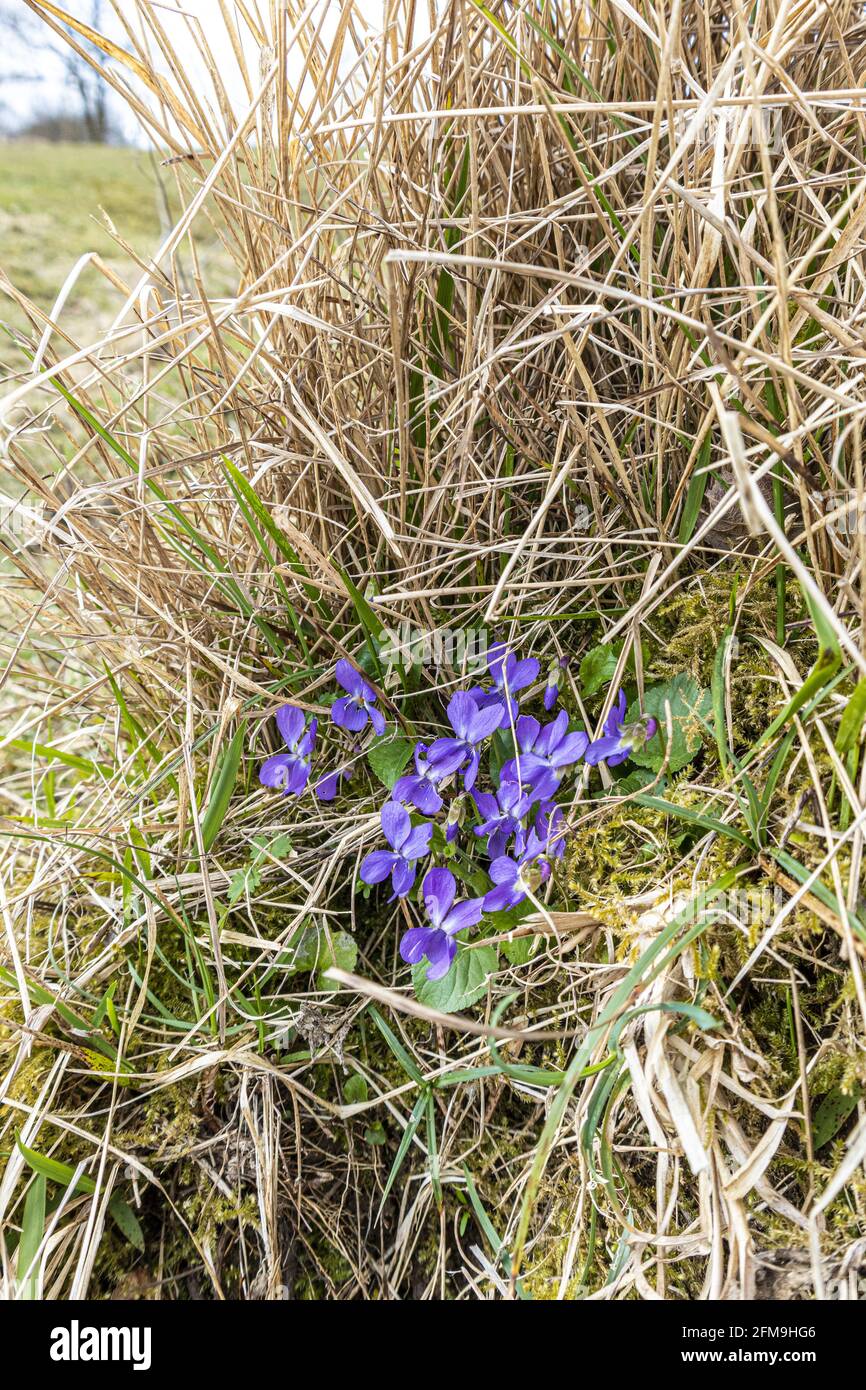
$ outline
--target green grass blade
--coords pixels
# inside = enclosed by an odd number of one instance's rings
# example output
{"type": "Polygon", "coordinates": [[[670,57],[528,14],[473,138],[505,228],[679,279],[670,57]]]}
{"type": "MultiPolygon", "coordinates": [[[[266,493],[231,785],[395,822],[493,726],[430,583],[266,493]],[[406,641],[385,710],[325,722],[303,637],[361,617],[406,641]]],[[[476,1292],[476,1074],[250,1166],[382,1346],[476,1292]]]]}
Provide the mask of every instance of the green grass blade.
{"type": "Polygon", "coordinates": [[[46,1177],[38,1173],[30,1185],[25,1202],[17,1261],[17,1275],[21,1290],[21,1297],[26,1300],[36,1300],[38,1293],[38,1269],[34,1264],[44,1234],[46,1207],[46,1177]]]}
{"type": "Polygon", "coordinates": [[[421,1121],[425,1114],[428,1098],[427,1088],[417,1097],[415,1105],[403,1132],[396,1156],[384,1188],[379,1208],[380,1215],[388,1195],[399,1173],[409,1148],[421,1121]]]}
{"type": "Polygon", "coordinates": [[[369,1012],[375,1024],[389,1048],[400,1063],[409,1077],[419,1085],[423,1086],[425,1084],[423,1076],[409,1054],[397,1038],[387,1023],[375,1008],[371,1006],[369,1012]]]}
{"type": "Polygon", "coordinates": [[[701,828],[724,836],[748,848],[755,848],[749,838],[741,832],[713,816],[678,805],[663,798],[645,794],[639,794],[633,798],[637,804],[658,810],[701,828]]]}
{"type": "Polygon", "coordinates": [[[222,825],[226,815],[237,778],[243,752],[245,725],[242,723],[235,732],[223,756],[215,778],[210,799],[201,823],[202,840],[205,851],[210,849],[222,825]]]}
{"type": "MultiPolygon", "coordinates": [[[[43,1178],[68,1188],[75,1176],[75,1169],[60,1161],[41,1154],[27,1147],[17,1138],[17,1144],[20,1152],[32,1170],[43,1178]]],[[[144,1238],[138,1221],[128,1204],[115,1194],[109,1200],[108,1209],[118,1227],[127,1240],[139,1249],[144,1249],[144,1238]]],[[[72,1193],[91,1195],[97,1191],[96,1181],[82,1173],[76,1180],[72,1193]]]]}

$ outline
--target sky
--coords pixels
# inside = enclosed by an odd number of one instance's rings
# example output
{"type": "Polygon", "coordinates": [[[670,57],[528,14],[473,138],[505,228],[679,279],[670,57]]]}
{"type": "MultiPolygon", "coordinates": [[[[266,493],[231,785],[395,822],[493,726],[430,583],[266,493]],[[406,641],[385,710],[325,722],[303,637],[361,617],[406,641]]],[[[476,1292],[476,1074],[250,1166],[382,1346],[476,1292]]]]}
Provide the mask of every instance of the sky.
{"type": "MultiPolygon", "coordinates": [[[[6,37],[0,44],[0,131],[13,131],[37,113],[61,109],[76,110],[75,98],[66,82],[63,65],[48,49],[38,50],[11,42],[6,37]]],[[[197,21],[204,31],[233,99],[240,105],[246,103],[234,53],[220,13],[219,0],[148,0],[189,73],[206,85],[203,68],[189,26],[197,21]]],[[[132,0],[103,0],[103,32],[115,41],[125,45],[124,29],[115,9],[132,24],[136,22],[136,6],[132,0]]],[[[127,141],[138,144],[146,143],[139,126],[120,99],[115,99],[112,106],[113,119],[127,141]]],[[[381,28],[384,0],[361,0],[358,8],[373,29],[381,28]]],[[[92,12],[92,0],[54,0],[71,15],[90,23],[92,12]]],[[[319,0],[318,14],[327,11],[325,35],[335,27],[341,9],[340,0],[319,0]]],[[[260,56],[248,34],[247,55],[252,79],[258,74],[260,56]]],[[[2,0],[0,12],[20,7],[23,14],[28,10],[23,0],[2,0]]],[[[270,8],[267,0],[257,6],[254,0],[247,0],[252,11],[259,8],[266,16],[270,8]]]]}

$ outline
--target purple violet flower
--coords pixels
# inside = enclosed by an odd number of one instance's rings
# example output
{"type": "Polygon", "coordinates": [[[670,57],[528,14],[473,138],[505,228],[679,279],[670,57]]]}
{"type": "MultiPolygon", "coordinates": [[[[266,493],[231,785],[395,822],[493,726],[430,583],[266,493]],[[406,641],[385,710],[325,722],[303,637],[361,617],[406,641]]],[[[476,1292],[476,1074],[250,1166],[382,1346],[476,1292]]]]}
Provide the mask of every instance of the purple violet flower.
{"type": "Polygon", "coordinates": [[[427,979],[432,981],[443,977],[449,970],[456,954],[457,946],[454,936],[466,928],[476,925],[482,916],[484,902],[479,898],[466,900],[455,904],[456,884],[453,874],[447,868],[432,868],[422,882],[421,894],[431,926],[411,928],[403,934],[399,948],[402,959],[412,965],[426,958],[428,962],[427,979]]]}
{"type": "Polygon", "coordinates": [[[535,820],[535,832],[539,843],[543,846],[545,854],[549,857],[562,858],[565,851],[565,841],[564,832],[559,830],[563,820],[563,809],[551,801],[540,806],[535,820]]]}
{"type": "Polygon", "coordinates": [[[481,710],[497,705],[501,710],[500,722],[503,727],[508,725],[512,719],[517,718],[518,705],[514,696],[537,679],[541,666],[536,658],[519,659],[507,649],[504,643],[497,642],[488,649],[488,669],[493,682],[493,689],[486,691],[476,686],[469,692],[481,710]]]}
{"type": "Polygon", "coordinates": [[[466,790],[471,790],[477,777],[480,757],[477,745],[484,741],[499,726],[501,719],[501,707],[497,704],[481,710],[471,695],[463,691],[458,691],[452,696],[447,709],[448,717],[456,737],[442,737],[434,741],[429,750],[429,763],[437,768],[447,766],[451,772],[465,767],[464,784],[466,790]],[[456,754],[460,754],[457,761],[453,761],[456,754]]]}
{"type": "MultiPolygon", "coordinates": [[[[347,782],[351,780],[355,770],[353,762],[347,761],[332,772],[321,777],[313,786],[313,790],[318,799],[324,802],[329,802],[334,800],[340,788],[341,782],[347,782]]],[[[350,752],[356,756],[362,753],[362,744],[356,740],[350,747],[350,752]]]]}
{"type": "Polygon", "coordinates": [[[314,793],[319,800],[325,802],[332,802],[338,793],[341,781],[349,781],[352,776],[352,766],[343,766],[321,778],[313,787],[314,793]]]}
{"type": "Polygon", "coordinates": [[[433,766],[429,761],[427,744],[419,743],[414,750],[415,773],[404,775],[397,780],[392,792],[392,799],[403,804],[412,805],[425,814],[434,815],[441,809],[443,802],[437,786],[460,765],[463,755],[461,750],[455,750],[450,757],[445,756],[433,766]]]}
{"type": "Polygon", "coordinates": [[[526,896],[528,890],[534,892],[550,875],[550,864],[545,855],[545,846],[540,840],[535,830],[530,829],[523,854],[517,857],[501,856],[493,860],[489,868],[489,875],[495,886],[484,897],[484,912],[496,912],[506,910],[519,904],[526,896]]]}
{"type": "Polygon", "coordinates": [[[473,829],[476,836],[487,835],[487,852],[491,859],[503,856],[511,835],[515,835],[515,852],[520,855],[524,848],[524,838],[522,819],[529,810],[532,798],[525,794],[517,782],[502,780],[495,796],[477,791],[472,793],[478,810],[484,822],[473,829]]]}
{"type": "Polygon", "coordinates": [[[386,724],[384,715],[376,703],[376,692],[350,662],[342,658],[337,661],[334,674],[337,681],[347,692],[346,696],[338,698],[331,707],[330,713],[332,721],[340,727],[353,732],[358,732],[363,729],[369,719],[377,736],[384,733],[386,724]]]}
{"type": "Polygon", "coordinates": [[[281,790],[288,795],[297,795],[304,789],[310,776],[311,757],[317,731],[317,718],[312,718],[309,728],[305,730],[306,718],[303,710],[287,704],[277,712],[276,719],[279,730],[287,746],[287,752],[274,755],[266,759],[259,772],[260,782],[265,786],[281,790]]]}
{"type": "Polygon", "coordinates": [[[547,799],[556,791],[566,768],[579,760],[589,745],[588,735],[581,731],[568,731],[568,714],[562,709],[555,720],[543,727],[531,716],[520,716],[515,727],[518,755],[503,766],[501,776],[510,781],[519,779],[530,784],[535,799],[547,799]]]}
{"type": "Polygon", "coordinates": [[[361,866],[360,875],[365,884],[381,883],[390,873],[394,892],[392,899],[405,896],[414,884],[416,871],[414,861],[424,857],[429,851],[433,827],[431,823],[423,823],[413,827],[407,809],[393,801],[388,801],[381,809],[381,826],[386,839],[391,846],[391,851],[377,850],[367,855],[361,866]]]}
{"type": "Polygon", "coordinates": [[[629,724],[625,725],[626,701],[624,690],[620,689],[617,698],[604,723],[602,736],[590,744],[585,755],[585,761],[592,767],[603,761],[609,766],[615,766],[621,763],[637,748],[641,747],[654,736],[658,728],[658,721],[653,717],[643,717],[629,724]]]}
{"type": "Polygon", "coordinates": [[[544,708],[548,712],[553,709],[559,697],[559,683],[568,664],[566,658],[560,658],[551,663],[548,673],[543,699],[544,708]]]}
{"type": "Polygon", "coordinates": [[[462,796],[454,799],[449,809],[445,824],[444,831],[446,843],[451,843],[455,841],[464,820],[465,808],[462,796]]]}

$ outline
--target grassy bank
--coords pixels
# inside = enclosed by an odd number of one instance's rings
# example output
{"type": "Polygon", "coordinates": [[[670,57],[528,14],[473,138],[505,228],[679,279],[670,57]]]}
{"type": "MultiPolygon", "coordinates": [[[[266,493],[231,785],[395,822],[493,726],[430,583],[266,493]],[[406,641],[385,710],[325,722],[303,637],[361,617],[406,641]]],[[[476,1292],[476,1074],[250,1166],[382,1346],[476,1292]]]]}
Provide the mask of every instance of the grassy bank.
{"type": "MultiPolygon", "coordinates": [[[[81,152],[109,180],[105,206],[138,252],[97,310],[103,325],[123,310],[123,336],[49,345],[34,373],[23,360],[2,401],[5,475],[56,523],[8,545],[10,630],[4,640],[0,1020],[2,1065],[0,1236],[22,1297],[662,1299],[859,1296],[866,1236],[863,837],[866,814],[861,421],[862,115],[845,93],[862,63],[856,17],[780,9],[709,25],[705,9],[442,3],[427,32],[411,4],[395,6],[389,35],[375,37],[351,4],[336,35],[296,13],[305,81],[280,72],[277,36],[242,30],[262,58],[263,89],[236,110],[213,61],[209,107],[174,74],[170,121],[155,110],[151,131],[172,182],[170,231],[153,193],[134,194],[143,155],[81,152]],[[553,843],[527,804],[519,830],[548,836],[508,905],[486,906],[493,881],[466,754],[442,781],[444,808],[411,813],[430,841],[417,882],[400,896],[364,868],[387,841],[382,809],[418,744],[454,736],[453,695],[478,685],[510,715],[479,744],[477,788],[491,797],[528,746],[494,670],[469,658],[496,639],[535,663],[518,695],[521,713],[586,736],[550,785],[563,833],[553,843]],[[438,982],[400,949],[431,913],[420,882],[431,864],[454,875],[460,898],[485,900],[438,982]],[[266,757],[303,758],[274,717],[288,703],[316,744],[308,785],[293,797],[261,782],[266,757]],[[361,679],[386,733],[339,723],[342,662],[361,679]],[[629,743],[625,760],[588,754],[611,727],[629,743]],[[330,772],[342,774],[333,800],[312,790],[330,772]]],[[[68,253],[56,172],[26,201],[26,151],[7,147],[40,256],[18,255],[29,352],[68,253]]]]}

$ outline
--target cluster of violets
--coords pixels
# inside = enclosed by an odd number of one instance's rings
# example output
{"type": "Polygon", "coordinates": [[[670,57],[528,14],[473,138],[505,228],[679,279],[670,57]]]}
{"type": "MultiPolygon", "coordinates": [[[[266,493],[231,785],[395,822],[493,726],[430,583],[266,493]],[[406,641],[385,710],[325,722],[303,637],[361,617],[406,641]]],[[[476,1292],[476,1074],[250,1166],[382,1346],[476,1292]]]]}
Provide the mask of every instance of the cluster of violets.
{"type": "MultiPolygon", "coordinates": [[[[519,659],[500,642],[488,650],[488,684],[454,692],[446,710],[452,733],[413,748],[412,770],[399,778],[381,812],[381,826],[388,848],[371,851],[361,864],[360,877],[370,886],[390,879],[393,900],[407,896],[414,887],[420,863],[431,855],[433,820],[449,800],[442,827],[446,843],[453,846],[464,831],[468,811],[474,810],[473,839],[463,843],[486,851],[491,888],[481,896],[457,901],[456,878],[448,867],[430,867],[424,876],[419,893],[428,925],[407,929],[399,945],[402,958],[411,964],[427,960],[427,979],[436,980],[448,973],[457,952],[456,935],[479,922],[483,913],[501,912],[518,906],[550,877],[552,862],[565,852],[563,812],[555,799],[567,771],[581,760],[590,765],[617,765],[656,734],[657,720],[645,717],[626,724],[626,695],[620,689],[598,739],[591,742],[586,732],[571,729],[564,708],[546,724],[520,710],[520,700],[539,679],[540,666],[536,658],[519,659]],[[498,785],[490,792],[477,789],[484,747],[499,728],[511,732],[514,755],[500,767],[498,785]]],[[[262,784],[298,796],[310,783],[318,720],[289,704],[277,712],[277,723],[287,749],[267,759],[259,770],[262,784]]],[[[361,751],[356,739],[370,723],[375,738],[386,733],[386,720],[373,688],[347,659],[337,661],[334,676],[344,692],[330,707],[331,722],[352,737],[352,753],[361,751]]],[[[319,800],[332,801],[352,770],[347,764],[312,783],[319,800]]],[[[542,695],[547,714],[557,705],[565,661],[552,664],[542,695]]]]}

